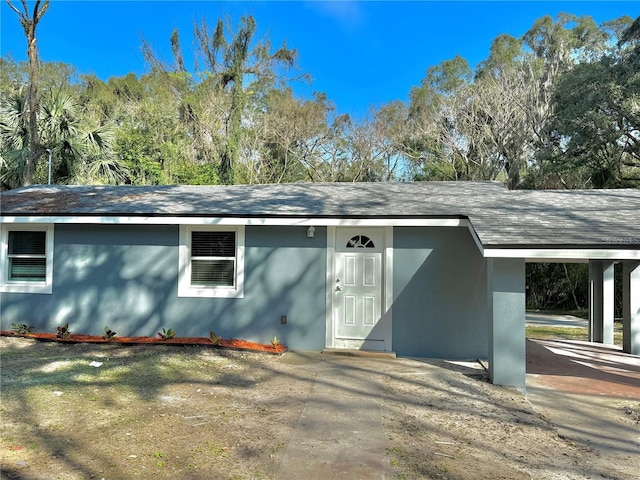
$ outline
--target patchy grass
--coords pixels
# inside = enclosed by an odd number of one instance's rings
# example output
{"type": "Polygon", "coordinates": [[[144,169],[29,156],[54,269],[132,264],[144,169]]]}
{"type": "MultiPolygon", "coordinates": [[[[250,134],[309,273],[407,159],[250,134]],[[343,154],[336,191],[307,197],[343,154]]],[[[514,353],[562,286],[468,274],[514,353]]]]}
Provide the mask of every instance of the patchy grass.
{"type": "Polygon", "coordinates": [[[247,479],[273,476],[286,443],[299,416],[302,400],[309,388],[303,380],[291,386],[291,376],[281,373],[276,359],[263,355],[221,351],[197,347],[99,345],[43,343],[27,339],[3,337],[0,352],[2,401],[0,405],[0,470],[10,478],[48,479],[127,478],[189,479],[230,478],[247,479]]]}
{"type": "Polygon", "coordinates": [[[569,340],[588,341],[588,332],[587,328],[579,327],[566,327],[544,326],[526,326],[526,335],[528,338],[541,339],[556,339],[569,340]]]}
{"type": "MultiPolygon", "coordinates": [[[[588,329],[585,327],[567,327],[545,326],[526,326],[526,337],[534,339],[550,339],[565,340],[588,341],[588,329]]],[[[620,347],[622,344],[622,323],[614,323],[614,343],[620,347]]]]}
{"type": "MultiPolygon", "coordinates": [[[[537,414],[521,392],[479,381],[477,377],[426,362],[409,360],[375,361],[370,359],[320,358],[319,354],[277,357],[196,347],[98,345],[41,343],[22,338],[0,337],[1,387],[0,418],[0,468],[3,477],[35,480],[128,479],[274,479],[305,404],[317,383],[355,378],[369,382],[378,397],[386,442],[384,460],[385,478],[424,479],[526,480],[532,478],[632,478],[624,472],[638,472],[638,460],[632,456],[618,457],[566,441],[547,420],[537,414]]],[[[637,409],[631,404],[629,408],[613,410],[612,424],[635,421],[637,409]]],[[[344,395],[354,395],[353,385],[344,383],[344,395]]],[[[613,438],[617,431],[603,431],[603,436],[613,438]]],[[[334,408],[342,406],[337,395],[334,408]]]]}

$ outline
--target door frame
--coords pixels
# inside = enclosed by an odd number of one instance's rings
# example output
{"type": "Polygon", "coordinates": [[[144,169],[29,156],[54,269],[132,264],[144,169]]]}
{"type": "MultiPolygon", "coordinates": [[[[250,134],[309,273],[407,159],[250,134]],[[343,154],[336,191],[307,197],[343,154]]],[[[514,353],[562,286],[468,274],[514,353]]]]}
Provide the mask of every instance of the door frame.
{"type": "MultiPolygon", "coordinates": [[[[345,225],[344,228],[378,228],[383,230],[384,243],[382,257],[382,273],[381,314],[380,325],[384,340],[381,344],[383,351],[392,351],[392,316],[393,294],[393,226],[380,227],[375,225],[345,225]]],[[[350,348],[340,344],[335,338],[334,317],[334,301],[336,244],[337,232],[341,227],[327,226],[327,233],[326,291],[326,306],[325,311],[326,315],[325,342],[326,348],[350,348]]]]}

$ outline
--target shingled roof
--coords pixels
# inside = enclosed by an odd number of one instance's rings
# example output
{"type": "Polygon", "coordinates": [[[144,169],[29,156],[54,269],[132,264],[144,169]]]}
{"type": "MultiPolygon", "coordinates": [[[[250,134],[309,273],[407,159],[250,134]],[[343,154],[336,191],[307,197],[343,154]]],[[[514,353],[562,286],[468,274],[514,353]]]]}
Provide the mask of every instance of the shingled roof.
{"type": "Polygon", "coordinates": [[[34,186],[3,192],[0,197],[0,211],[3,217],[72,217],[91,216],[220,217],[267,218],[271,217],[308,218],[468,218],[484,248],[599,248],[640,249],[640,189],[598,190],[567,190],[509,191],[497,182],[416,182],[411,183],[310,183],[263,185],[211,186],[163,186],[145,187],[121,186],[34,186]]]}

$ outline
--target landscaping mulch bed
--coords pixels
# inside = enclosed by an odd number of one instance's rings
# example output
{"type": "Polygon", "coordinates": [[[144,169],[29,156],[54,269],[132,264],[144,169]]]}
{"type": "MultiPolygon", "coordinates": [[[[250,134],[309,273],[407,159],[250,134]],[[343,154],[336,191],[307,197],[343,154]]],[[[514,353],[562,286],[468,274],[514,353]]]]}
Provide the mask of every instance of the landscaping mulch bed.
{"type": "Polygon", "coordinates": [[[215,348],[267,353],[272,354],[283,354],[288,350],[286,346],[282,344],[274,346],[270,344],[264,344],[238,339],[220,339],[215,345],[209,338],[203,337],[175,337],[164,340],[158,337],[141,336],[129,337],[119,336],[108,339],[98,335],[78,334],[71,334],[67,337],[61,338],[52,333],[38,333],[18,334],[12,331],[4,331],[0,331],[0,336],[6,336],[30,338],[43,341],[48,341],[66,343],[102,343],[136,345],[136,344],[185,345],[194,345],[209,346],[215,348]]]}

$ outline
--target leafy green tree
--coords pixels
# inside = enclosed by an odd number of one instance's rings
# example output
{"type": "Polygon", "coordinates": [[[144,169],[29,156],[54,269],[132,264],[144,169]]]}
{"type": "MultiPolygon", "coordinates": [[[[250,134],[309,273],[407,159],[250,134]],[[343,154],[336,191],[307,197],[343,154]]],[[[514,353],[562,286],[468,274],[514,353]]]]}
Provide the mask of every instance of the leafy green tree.
{"type": "Polygon", "coordinates": [[[81,97],[91,115],[110,125],[114,132],[113,147],[114,154],[126,168],[127,177],[124,182],[137,185],[218,183],[217,171],[208,165],[210,157],[208,153],[213,147],[206,138],[216,138],[203,127],[207,118],[205,108],[214,109],[216,103],[199,98],[197,88],[184,72],[170,72],[155,68],[151,73],[140,77],[131,74],[121,77],[112,77],[106,83],[93,76],[83,76],[82,92],[81,97]]]}
{"type": "Polygon", "coordinates": [[[172,75],[164,77],[172,82],[175,94],[180,97],[186,117],[199,132],[208,132],[203,143],[212,139],[216,149],[220,182],[227,184],[235,183],[241,151],[247,146],[242,144],[247,134],[246,119],[252,116],[247,110],[250,96],[270,90],[276,83],[285,79],[284,74],[295,67],[297,52],[284,44],[274,51],[268,40],[255,41],[256,22],[251,15],[241,17],[238,27],[234,31],[230,20],[219,19],[213,32],[204,20],[194,25],[194,35],[197,47],[195,73],[193,78],[186,70],[178,32],[174,31],[170,39],[174,61],[172,66],[163,65],[148,46],[144,44],[145,56],[157,71],[172,75]],[[186,78],[191,84],[196,83],[194,90],[197,98],[186,99],[185,94],[191,85],[175,86],[176,77],[186,78]],[[216,110],[205,108],[201,101],[212,102],[216,110]],[[206,117],[210,119],[211,123],[205,122],[206,117]]]}
{"type": "Polygon", "coordinates": [[[553,96],[559,77],[577,63],[590,60],[601,52],[607,41],[607,35],[603,30],[599,29],[591,17],[585,16],[578,16],[561,13],[555,21],[547,15],[537,20],[529,31],[525,33],[522,39],[525,45],[533,54],[532,60],[529,64],[534,87],[527,98],[526,111],[529,124],[534,134],[535,148],[544,148],[548,141],[546,126],[553,112],[553,96]]]}
{"type": "Polygon", "coordinates": [[[21,89],[27,82],[28,76],[28,71],[23,62],[16,62],[12,56],[8,55],[0,58],[0,94],[5,97],[14,93],[21,89]]]}
{"type": "Polygon", "coordinates": [[[412,138],[406,145],[407,150],[418,165],[419,179],[446,180],[468,180],[474,178],[469,173],[469,145],[460,133],[459,116],[463,104],[469,96],[469,90],[473,76],[472,70],[464,58],[458,56],[427,69],[426,74],[419,87],[413,88],[410,94],[410,103],[407,117],[413,128],[412,138]]]}
{"type": "Polygon", "coordinates": [[[618,28],[618,24],[609,24],[599,29],[591,18],[562,14],[555,20],[548,16],[537,20],[520,40],[505,34],[498,36],[494,41],[488,58],[473,71],[463,58],[458,57],[429,68],[421,86],[413,89],[410,96],[409,117],[413,130],[405,142],[405,150],[415,163],[415,179],[482,180],[504,180],[511,189],[531,184],[527,176],[540,178],[541,171],[536,152],[549,146],[552,142],[548,127],[554,111],[554,97],[560,77],[578,64],[593,62],[601,57],[610,44],[606,28],[618,28]]]}
{"type": "Polygon", "coordinates": [[[640,37],[638,30],[639,18],[624,31],[616,49],[595,61],[582,63],[565,73],[560,80],[554,96],[555,113],[548,127],[553,144],[541,152],[541,158],[548,163],[548,171],[559,174],[566,186],[607,188],[640,185],[640,74],[640,37]]]}
{"type": "Polygon", "coordinates": [[[567,311],[586,311],[588,307],[588,288],[589,280],[588,265],[572,263],[527,263],[526,268],[526,278],[527,292],[526,305],[528,309],[567,311]]]}

